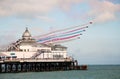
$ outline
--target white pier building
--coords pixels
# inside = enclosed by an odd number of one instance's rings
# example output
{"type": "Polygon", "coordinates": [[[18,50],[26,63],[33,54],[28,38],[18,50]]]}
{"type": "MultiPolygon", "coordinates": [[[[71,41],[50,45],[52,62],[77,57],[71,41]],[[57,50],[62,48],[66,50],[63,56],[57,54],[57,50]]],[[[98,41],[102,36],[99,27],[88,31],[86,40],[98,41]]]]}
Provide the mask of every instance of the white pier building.
{"type": "Polygon", "coordinates": [[[32,37],[28,29],[26,28],[25,32],[23,33],[22,38],[11,44],[10,44],[6,50],[7,51],[4,51],[0,52],[0,59],[5,60],[25,59],[27,60],[30,59],[28,60],[36,59],[49,61],[54,60],[59,60],[63,61],[67,60],[72,61],[72,58],[67,56],[67,47],[65,47],[59,44],[43,44],[36,42],[37,41],[33,38],[32,37]]]}

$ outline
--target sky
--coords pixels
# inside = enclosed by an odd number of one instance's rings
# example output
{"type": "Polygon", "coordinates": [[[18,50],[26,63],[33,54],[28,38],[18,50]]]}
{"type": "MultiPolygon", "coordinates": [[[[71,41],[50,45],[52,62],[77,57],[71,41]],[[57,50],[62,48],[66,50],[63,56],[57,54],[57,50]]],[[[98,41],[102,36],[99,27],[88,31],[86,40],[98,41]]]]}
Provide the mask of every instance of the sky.
{"type": "Polygon", "coordinates": [[[68,28],[73,26],[85,24],[91,21],[93,22],[93,24],[89,26],[89,27],[78,40],[70,41],[62,44],[68,47],[68,55],[72,56],[73,58],[78,60],[79,64],[120,64],[120,1],[118,0],[0,0],[0,46],[3,47],[18,39],[20,39],[26,27],[28,27],[29,30],[33,37],[36,36],[59,29],[61,29],[68,28]]]}

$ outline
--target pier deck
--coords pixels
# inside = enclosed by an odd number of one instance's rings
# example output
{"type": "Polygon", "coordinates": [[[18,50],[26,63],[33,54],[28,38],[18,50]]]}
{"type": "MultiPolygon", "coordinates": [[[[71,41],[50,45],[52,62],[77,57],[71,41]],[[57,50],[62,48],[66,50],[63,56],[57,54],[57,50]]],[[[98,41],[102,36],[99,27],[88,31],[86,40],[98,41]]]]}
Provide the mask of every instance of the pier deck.
{"type": "Polygon", "coordinates": [[[0,73],[4,73],[19,72],[31,72],[46,71],[57,71],[72,70],[82,70],[80,69],[84,70],[82,69],[86,70],[87,68],[86,66],[82,67],[84,66],[76,66],[76,62],[72,61],[74,60],[68,59],[13,59],[11,60],[0,60],[0,73]]]}

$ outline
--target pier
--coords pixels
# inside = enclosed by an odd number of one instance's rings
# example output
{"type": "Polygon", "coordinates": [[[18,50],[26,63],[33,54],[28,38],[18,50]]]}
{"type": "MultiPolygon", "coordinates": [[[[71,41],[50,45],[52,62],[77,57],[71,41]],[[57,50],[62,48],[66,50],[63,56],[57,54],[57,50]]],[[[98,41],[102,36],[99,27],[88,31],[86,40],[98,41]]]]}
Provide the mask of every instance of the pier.
{"type": "Polygon", "coordinates": [[[6,50],[4,50],[0,51],[0,73],[4,73],[19,72],[30,72],[47,71],[56,71],[73,70],[86,70],[87,68],[87,66],[85,65],[79,66],[77,60],[75,60],[70,56],[67,55],[67,47],[64,46],[60,44],[53,43],[49,43],[50,40],[47,40],[41,43],[39,41],[44,41],[43,40],[42,37],[38,42],[38,40],[37,40],[33,38],[32,37],[27,27],[26,29],[22,35],[22,38],[7,46],[6,50]],[[47,43],[46,43],[47,41],[49,42],[47,43]]]}
{"type": "Polygon", "coordinates": [[[87,68],[87,66],[78,66],[76,60],[75,62],[68,59],[62,59],[64,60],[60,59],[61,60],[57,59],[59,60],[53,59],[15,59],[13,60],[0,60],[0,73],[11,73],[26,72],[37,72],[52,71],[58,71],[73,70],[86,70],[87,68]]]}

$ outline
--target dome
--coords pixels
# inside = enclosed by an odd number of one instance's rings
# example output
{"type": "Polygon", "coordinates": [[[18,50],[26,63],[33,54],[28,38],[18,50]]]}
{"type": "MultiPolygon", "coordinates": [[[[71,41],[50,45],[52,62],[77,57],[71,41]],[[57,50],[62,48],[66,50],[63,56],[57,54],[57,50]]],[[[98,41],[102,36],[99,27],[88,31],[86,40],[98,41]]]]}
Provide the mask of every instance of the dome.
{"type": "Polygon", "coordinates": [[[27,27],[26,29],[22,36],[24,40],[25,39],[30,39],[31,38],[31,34],[29,32],[27,27]]]}

